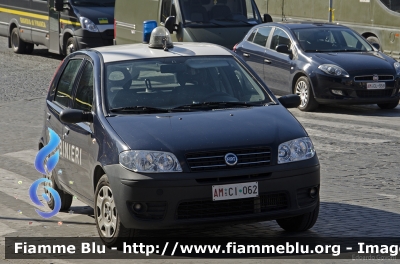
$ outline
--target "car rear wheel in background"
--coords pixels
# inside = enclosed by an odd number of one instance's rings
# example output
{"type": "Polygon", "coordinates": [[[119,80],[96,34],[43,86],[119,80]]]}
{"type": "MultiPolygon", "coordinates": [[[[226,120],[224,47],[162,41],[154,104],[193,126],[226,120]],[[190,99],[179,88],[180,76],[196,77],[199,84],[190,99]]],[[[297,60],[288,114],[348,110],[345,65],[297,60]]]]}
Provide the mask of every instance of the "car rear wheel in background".
{"type": "Polygon", "coordinates": [[[308,213],[301,215],[293,217],[281,219],[276,220],[279,226],[286,231],[292,232],[296,232],[305,231],[313,227],[317,220],[319,213],[320,202],[318,196],[318,200],[316,208],[312,211],[308,213]]]}
{"type": "MultiPolygon", "coordinates": [[[[68,210],[71,206],[73,200],[73,196],[65,192],[58,187],[55,181],[53,172],[51,172],[50,176],[44,176],[51,181],[51,185],[50,183],[45,183],[45,186],[49,186],[51,187],[58,192],[59,195],[61,200],[61,206],[60,211],[64,211],[68,210]]],[[[55,206],[54,199],[50,192],[45,188],[45,192],[48,196],[50,199],[48,203],[49,208],[53,210],[55,206]]]]}
{"type": "Polygon", "coordinates": [[[123,242],[130,243],[134,235],[135,230],[126,228],[123,225],[120,221],[115,202],[114,197],[113,191],[111,189],[107,175],[104,174],[100,179],[97,185],[95,193],[95,210],[94,208],[96,226],[100,237],[104,244],[108,247],[122,247],[123,242]]]}
{"type": "Polygon", "coordinates": [[[379,44],[379,46],[381,46],[380,42],[378,38],[374,36],[370,36],[366,38],[367,41],[372,44],[375,43],[379,44]]]}
{"type": "Polygon", "coordinates": [[[303,76],[302,76],[296,81],[295,88],[295,94],[299,95],[301,100],[300,106],[298,107],[300,110],[310,112],[308,111],[313,111],[318,108],[318,104],[315,99],[311,87],[310,83],[307,77],[303,76]]]}
{"type": "Polygon", "coordinates": [[[19,35],[19,30],[17,27],[13,29],[11,33],[11,46],[14,52],[18,54],[22,54],[26,52],[26,42],[21,39],[19,35]]]}
{"type": "Polygon", "coordinates": [[[382,109],[393,109],[398,106],[399,102],[399,100],[394,101],[389,103],[382,103],[376,104],[382,109]]]}

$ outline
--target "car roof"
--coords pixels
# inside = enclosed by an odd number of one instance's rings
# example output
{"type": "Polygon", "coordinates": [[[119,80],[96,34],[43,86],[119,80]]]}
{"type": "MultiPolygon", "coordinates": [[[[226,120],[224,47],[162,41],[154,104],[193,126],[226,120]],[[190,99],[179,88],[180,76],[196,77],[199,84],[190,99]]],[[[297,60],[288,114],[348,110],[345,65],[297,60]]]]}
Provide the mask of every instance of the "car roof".
{"type": "Polygon", "coordinates": [[[229,50],[221,46],[208,43],[180,42],[178,43],[174,43],[174,47],[169,49],[168,51],[164,51],[163,49],[149,48],[148,44],[136,44],[120,45],[95,48],[91,49],[97,51],[102,54],[104,63],[119,61],[140,59],[153,58],[173,57],[188,56],[207,56],[227,55],[232,56],[229,50]]]}
{"type": "Polygon", "coordinates": [[[259,26],[279,26],[290,29],[311,28],[315,28],[328,27],[333,28],[331,27],[338,28],[348,28],[344,26],[339,24],[329,23],[322,23],[304,22],[300,22],[296,23],[292,22],[274,22],[272,23],[266,23],[258,25],[259,26]]]}

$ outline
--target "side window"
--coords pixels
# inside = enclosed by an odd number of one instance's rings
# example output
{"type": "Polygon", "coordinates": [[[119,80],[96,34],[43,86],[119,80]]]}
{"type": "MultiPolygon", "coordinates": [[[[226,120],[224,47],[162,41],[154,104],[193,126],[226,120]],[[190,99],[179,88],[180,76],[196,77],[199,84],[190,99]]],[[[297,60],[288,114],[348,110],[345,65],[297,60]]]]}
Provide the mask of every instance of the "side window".
{"type": "Polygon", "coordinates": [[[75,79],[78,71],[83,60],[77,59],[74,60],[70,60],[68,63],[61,76],[58,84],[56,90],[55,101],[64,106],[68,107],[71,105],[72,97],[72,92],[75,79]]]}
{"type": "Polygon", "coordinates": [[[76,94],[74,101],[74,108],[76,109],[83,110],[89,112],[92,110],[93,98],[93,65],[89,62],[87,62],[84,69],[81,77],[79,82],[76,94]]]}
{"type": "Polygon", "coordinates": [[[278,45],[287,45],[289,49],[291,47],[291,43],[290,39],[286,33],[282,30],[280,28],[276,28],[273,34],[270,47],[271,49],[275,50],[278,45]]]}
{"type": "Polygon", "coordinates": [[[247,41],[252,42],[253,42],[254,37],[257,31],[257,29],[255,29],[250,35],[247,40],[247,41]]]}
{"type": "Polygon", "coordinates": [[[268,40],[269,35],[271,31],[271,27],[261,27],[263,28],[259,28],[255,36],[253,41],[254,43],[259,45],[265,47],[268,40]]]}
{"type": "Polygon", "coordinates": [[[163,0],[162,3],[161,12],[161,16],[160,21],[164,23],[166,19],[170,16],[176,16],[175,0],[163,0]]]}

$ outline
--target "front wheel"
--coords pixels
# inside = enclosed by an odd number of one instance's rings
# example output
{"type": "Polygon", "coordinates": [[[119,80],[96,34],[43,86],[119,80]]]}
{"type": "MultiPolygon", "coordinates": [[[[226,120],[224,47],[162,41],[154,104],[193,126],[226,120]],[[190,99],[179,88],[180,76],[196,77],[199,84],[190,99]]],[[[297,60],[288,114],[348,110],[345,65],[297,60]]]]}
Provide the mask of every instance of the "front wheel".
{"type": "Polygon", "coordinates": [[[95,220],[97,229],[100,237],[104,244],[108,247],[121,247],[123,242],[130,243],[134,235],[134,229],[129,229],[124,227],[120,220],[114,198],[114,194],[111,188],[107,175],[103,175],[100,179],[97,185],[95,193],[95,220]]]}
{"type": "Polygon", "coordinates": [[[285,230],[285,231],[294,232],[305,231],[313,227],[317,220],[319,213],[319,209],[320,203],[318,197],[318,202],[316,208],[312,211],[308,213],[301,215],[298,216],[281,219],[276,220],[279,226],[285,230]]]}
{"type": "Polygon", "coordinates": [[[75,42],[73,37],[71,37],[67,40],[65,50],[66,50],[65,55],[67,56],[72,53],[76,51],[77,49],[75,42]]]}
{"type": "Polygon", "coordinates": [[[26,51],[26,42],[21,39],[19,35],[19,31],[18,28],[14,28],[11,33],[11,46],[14,52],[14,53],[21,54],[25,53],[26,51]]]}
{"type": "MultiPolygon", "coordinates": [[[[59,188],[55,181],[54,176],[52,171],[49,176],[44,176],[52,182],[50,183],[45,183],[45,186],[49,186],[51,187],[58,192],[59,195],[61,200],[61,206],[60,211],[67,211],[71,206],[73,200],[73,196],[68,193],[65,192],[59,188]]],[[[55,206],[54,198],[53,197],[49,191],[45,188],[45,192],[48,196],[50,199],[48,203],[49,208],[53,210],[55,206]]]]}
{"type": "Polygon", "coordinates": [[[398,100],[393,102],[387,103],[381,103],[377,104],[379,108],[380,107],[382,109],[392,109],[396,108],[399,104],[399,101],[398,100]]]}
{"type": "Polygon", "coordinates": [[[318,104],[315,99],[311,87],[308,77],[302,76],[297,80],[295,87],[295,93],[300,96],[301,100],[300,106],[298,108],[303,111],[310,112],[308,111],[313,111],[318,108],[318,104]]]}

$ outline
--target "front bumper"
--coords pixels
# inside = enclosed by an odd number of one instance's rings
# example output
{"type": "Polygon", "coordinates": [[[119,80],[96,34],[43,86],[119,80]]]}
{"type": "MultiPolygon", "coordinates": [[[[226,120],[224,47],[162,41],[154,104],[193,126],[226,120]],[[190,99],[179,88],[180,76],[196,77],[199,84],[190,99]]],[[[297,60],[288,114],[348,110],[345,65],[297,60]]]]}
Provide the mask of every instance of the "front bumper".
{"type": "Polygon", "coordinates": [[[97,47],[113,45],[114,30],[112,29],[105,29],[104,31],[98,32],[88,32],[90,31],[80,29],[80,30],[75,31],[76,35],[76,39],[79,49],[93,48],[97,47]]]}
{"type": "Polygon", "coordinates": [[[302,214],[312,211],[317,206],[318,195],[313,198],[308,193],[313,186],[319,189],[320,179],[320,168],[315,157],[313,166],[304,167],[296,169],[287,169],[296,166],[295,162],[283,170],[281,166],[264,167],[238,170],[224,171],[224,177],[218,177],[216,173],[170,173],[170,180],[158,179],[156,174],[139,174],[126,170],[119,165],[109,165],[104,167],[114,194],[114,198],[122,224],[127,228],[146,229],[182,228],[197,225],[213,225],[225,223],[245,223],[279,219],[302,214]],[[212,185],[219,185],[248,182],[258,181],[259,191],[259,197],[233,200],[212,201],[212,185]],[[132,206],[139,202],[144,210],[136,213],[132,206]],[[245,174],[248,179],[243,179],[245,174]],[[274,167],[282,170],[277,171],[274,167]]]}
{"type": "Polygon", "coordinates": [[[337,103],[342,104],[365,104],[388,103],[400,100],[399,79],[397,76],[394,80],[388,81],[383,81],[386,85],[386,89],[374,89],[376,90],[367,89],[367,83],[374,83],[374,81],[355,81],[354,76],[346,78],[335,77],[317,73],[310,77],[316,101],[323,104],[337,103]],[[343,92],[343,95],[338,95],[332,92],[334,90],[339,90],[343,92]]]}

